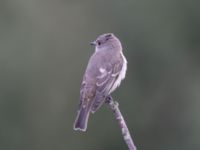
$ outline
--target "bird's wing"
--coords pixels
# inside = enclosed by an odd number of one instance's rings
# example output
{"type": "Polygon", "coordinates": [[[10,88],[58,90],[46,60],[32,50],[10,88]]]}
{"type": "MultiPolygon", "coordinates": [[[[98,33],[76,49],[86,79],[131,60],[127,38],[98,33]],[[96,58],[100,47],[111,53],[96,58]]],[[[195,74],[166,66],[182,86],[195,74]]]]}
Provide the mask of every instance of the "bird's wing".
{"type": "Polygon", "coordinates": [[[105,99],[110,93],[112,88],[120,73],[122,69],[123,63],[121,59],[114,64],[109,64],[105,65],[105,68],[99,68],[99,74],[96,78],[96,90],[95,99],[92,105],[92,112],[94,112],[102,105],[105,100],[105,99]]]}
{"type": "Polygon", "coordinates": [[[95,96],[96,87],[95,84],[93,84],[87,83],[87,81],[85,77],[84,75],[84,77],[81,85],[80,92],[80,99],[79,110],[81,106],[82,107],[87,107],[91,106],[93,100],[95,96]]]}

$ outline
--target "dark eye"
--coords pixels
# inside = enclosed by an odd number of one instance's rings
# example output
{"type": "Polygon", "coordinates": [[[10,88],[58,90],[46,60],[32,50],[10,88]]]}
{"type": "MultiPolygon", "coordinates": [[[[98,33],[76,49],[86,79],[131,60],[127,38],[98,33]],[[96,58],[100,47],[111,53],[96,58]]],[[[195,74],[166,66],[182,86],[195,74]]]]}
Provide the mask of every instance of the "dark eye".
{"type": "Polygon", "coordinates": [[[99,45],[101,45],[101,42],[99,41],[96,43],[99,45]]]}

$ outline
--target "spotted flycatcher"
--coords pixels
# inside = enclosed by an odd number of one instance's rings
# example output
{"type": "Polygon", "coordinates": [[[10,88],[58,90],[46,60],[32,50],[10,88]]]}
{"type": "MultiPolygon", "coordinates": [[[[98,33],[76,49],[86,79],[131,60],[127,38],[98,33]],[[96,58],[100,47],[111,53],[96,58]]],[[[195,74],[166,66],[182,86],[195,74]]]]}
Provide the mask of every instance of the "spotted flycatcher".
{"type": "Polygon", "coordinates": [[[120,84],[125,77],[127,66],[127,62],[125,56],[123,55],[121,43],[117,37],[112,33],[101,34],[94,42],[90,43],[95,46],[95,52],[91,57],[88,63],[83,79],[80,90],[80,101],[78,113],[74,125],[74,130],[86,131],[87,127],[88,120],[90,113],[94,113],[105,101],[106,97],[110,95],[120,84]]]}

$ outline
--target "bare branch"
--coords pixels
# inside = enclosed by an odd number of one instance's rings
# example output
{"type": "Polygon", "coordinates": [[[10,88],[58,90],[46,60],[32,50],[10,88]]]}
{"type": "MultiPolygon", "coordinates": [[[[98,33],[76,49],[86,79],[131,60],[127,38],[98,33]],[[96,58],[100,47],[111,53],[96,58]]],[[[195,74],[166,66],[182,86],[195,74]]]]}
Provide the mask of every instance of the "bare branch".
{"type": "Polygon", "coordinates": [[[120,111],[118,102],[114,101],[112,97],[110,96],[109,95],[106,99],[106,102],[114,113],[115,114],[115,118],[116,118],[120,126],[122,133],[124,139],[129,149],[130,150],[136,150],[136,147],[132,139],[129,131],[125,121],[120,111]]]}

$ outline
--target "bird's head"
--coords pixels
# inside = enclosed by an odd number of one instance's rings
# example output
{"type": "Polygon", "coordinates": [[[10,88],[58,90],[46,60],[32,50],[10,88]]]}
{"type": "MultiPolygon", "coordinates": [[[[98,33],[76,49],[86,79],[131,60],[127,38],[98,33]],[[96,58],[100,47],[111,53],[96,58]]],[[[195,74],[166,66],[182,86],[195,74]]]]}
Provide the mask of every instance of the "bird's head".
{"type": "Polygon", "coordinates": [[[95,46],[96,48],[96,49],[100,50],[102,49],[109,48],[107,49],[114,48],[120,46],[121,48],[121,44],[118,38],[112,33],[107,33],[103,34],[99,36],[98,36],[96,40],[90,43],[90,44],[95,46]]]}

